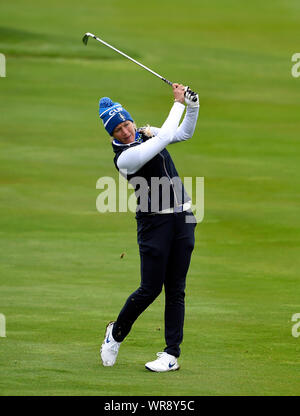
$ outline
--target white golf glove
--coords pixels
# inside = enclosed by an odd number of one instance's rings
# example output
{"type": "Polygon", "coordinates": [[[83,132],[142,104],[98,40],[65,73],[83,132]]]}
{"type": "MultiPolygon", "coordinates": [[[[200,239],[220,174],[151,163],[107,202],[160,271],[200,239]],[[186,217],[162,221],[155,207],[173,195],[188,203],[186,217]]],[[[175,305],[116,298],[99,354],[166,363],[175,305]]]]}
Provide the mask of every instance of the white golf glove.
{"type": "Polygon", "coordinates": [[[200,107],[199,97],[197,93],[193,92],[188,86],[186,86],[184,96],[185,94],[185,103],[186,103],[188,107],[194,108],[196,107],[200,107]]]}

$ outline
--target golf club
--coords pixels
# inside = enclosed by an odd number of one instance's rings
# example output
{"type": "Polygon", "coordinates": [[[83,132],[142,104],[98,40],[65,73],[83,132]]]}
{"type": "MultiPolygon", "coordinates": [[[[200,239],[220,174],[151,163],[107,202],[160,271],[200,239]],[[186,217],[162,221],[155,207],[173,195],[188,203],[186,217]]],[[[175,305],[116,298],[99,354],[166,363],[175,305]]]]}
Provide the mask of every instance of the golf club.
{"type": "MultiPolygon", "coordinates": [[[[83,36],[82,40],[85,45],[87,45],[87,43],[90,36],[99,42],[112,49],[126,58],[130,60],[136,64],[140,66],[159,78],[166,83],[172,86],[173,84],[172,82],[163,77],[146,66],[137,61],[121,51],[116,48],[98,37],[91,33],[88,32],[83,36]]],[[[192,95],[194,95],[193,101],[197,101],[196,93],[195,93],[190,90],[189,90],[192,95]]]]}

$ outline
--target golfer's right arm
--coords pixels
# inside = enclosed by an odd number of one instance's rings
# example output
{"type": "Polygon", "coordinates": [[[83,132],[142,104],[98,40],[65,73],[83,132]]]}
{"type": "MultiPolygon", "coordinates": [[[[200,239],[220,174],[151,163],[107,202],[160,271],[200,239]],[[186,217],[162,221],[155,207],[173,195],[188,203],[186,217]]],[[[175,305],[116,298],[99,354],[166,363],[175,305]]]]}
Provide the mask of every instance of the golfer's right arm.
{"type": "Polygon", "coordinates": [[[133,174],[139,170],[144,165],[155,156],[164,149],[167,145],[171,143],[176,132],[185,108],[185,105],[179,102],[175,102],[165,122],[159,131],[158,135],[147,141],[139,145],[127,148],[129,149],[122,152],[117,161],[117,165],[120,170],[126,170],[128,174],[133,174]]]}

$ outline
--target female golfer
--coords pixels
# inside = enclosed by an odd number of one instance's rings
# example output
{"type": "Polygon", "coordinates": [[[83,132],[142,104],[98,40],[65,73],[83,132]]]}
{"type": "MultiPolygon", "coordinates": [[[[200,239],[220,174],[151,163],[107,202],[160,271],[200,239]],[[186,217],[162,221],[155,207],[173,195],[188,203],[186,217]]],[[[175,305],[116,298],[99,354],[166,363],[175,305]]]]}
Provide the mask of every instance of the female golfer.
{"type": "Polygon", "coordinates": [[[179,370],[178,358],[180,354],[180,345],[182,341],[185,309],[184,303],[186,278],[194,245],[194,231],[196,220],[191,210],[191,200],[185,191],[170,155],[166,149],[167,145],[191,138],[194,132],[199,110],[199,97],[188,88],[180,84],[173,84],[174,103],[168,116],[161,128],[147,127],[137,129],[131,116],[121,105],[106,97],[100,100],[99,114],[107,131],[113,138],[112,144],[115,154],[114,161],[116,168],[134,185],[137,198],[137,229],[141,268],[141,286],[129,296],[116,320],[107,325],[105,337],[100,350],[101,358],[104,366],[114,366],[121,343],[129,333],[133,324],[138,317],[157,297],[165,286],[165,338],[166,346],[163,352],[157,353],[157,359],[145,364],[146,369],[157,372],[179,370]],[[187,108],[183,122],[179,125],[186,104],[187,108]]]}

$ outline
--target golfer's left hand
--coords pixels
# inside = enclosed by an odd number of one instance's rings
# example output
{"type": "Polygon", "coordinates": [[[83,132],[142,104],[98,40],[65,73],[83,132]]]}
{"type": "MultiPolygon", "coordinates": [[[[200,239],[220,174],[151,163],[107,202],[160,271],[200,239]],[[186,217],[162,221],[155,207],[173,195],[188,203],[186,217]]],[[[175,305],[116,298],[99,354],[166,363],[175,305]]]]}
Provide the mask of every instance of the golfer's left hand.
{"type": "Polygon", "coordinates": [[[185,87],[185,102],[187,105],[187,106],[192,108],[194,107],[198,107],[200,106],[198,94],[193,91],[188,87],[185,87]]]}
{"type": "Polygon", "coordinates": [[[185,103],[185,88],[182,84],[174,83],[172,85],[174,97],[174,100],[183,104],[185,103]]]}

